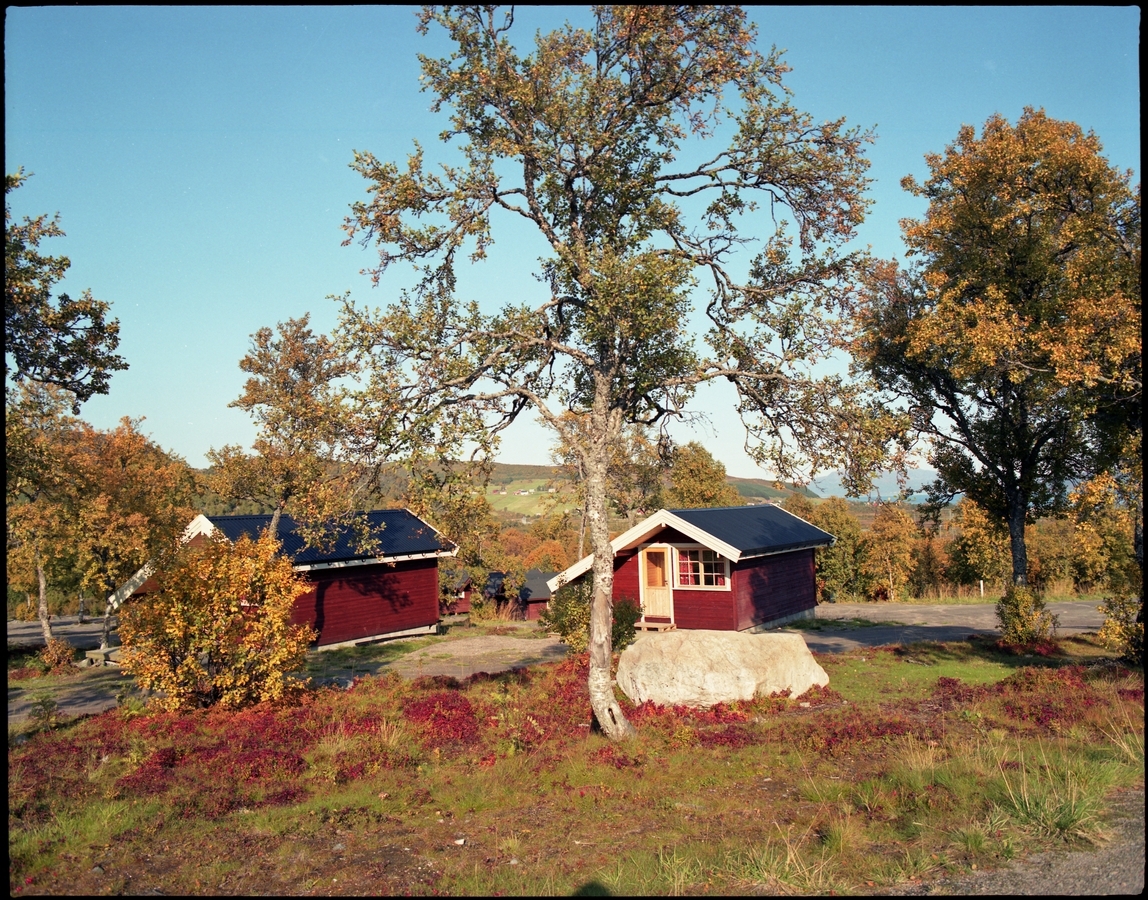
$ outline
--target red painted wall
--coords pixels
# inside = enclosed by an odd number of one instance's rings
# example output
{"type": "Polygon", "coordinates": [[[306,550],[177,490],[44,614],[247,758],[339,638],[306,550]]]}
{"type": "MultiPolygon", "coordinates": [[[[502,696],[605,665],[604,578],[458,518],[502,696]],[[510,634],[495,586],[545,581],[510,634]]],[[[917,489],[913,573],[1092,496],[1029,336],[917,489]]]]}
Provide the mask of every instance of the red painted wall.
{"type": "Polygon", "coordinates": [[[617,600],[624,597],[628,597],[636,601],[640,601],[639,563],[637,550],[627,550],[615,556],[614,563],[613,599],[617,600]]]}
{"type": "Polygon", "coordinates": [[[810,549],[746,560],[734,565],[732,573],[732,592],[736,609],[736,629],[742,630],[816,607],[814,551],[810,549]]]}
{"type": "Polygon", "coordinates": [[[397,563],[393,566],[381,564],[343,569],[321,570],[304,573],[313,584],[313,589],[296,600],[292,620],[296,624],[310,624],[320,632],[317,642],[319,646],[435,624],[439,618],[437,559],[397,563]]]}
{"type": "Polygon", "coordinates": [[[688,590],[675,589],[673,593],[674,611],[674,622],[679,629],[737,630],[737,619],[732,591],[688,590]]]}
{"type": "MultiPolygon", "coordinates": [[[[731,590],[725,591],[690,590],[674,589],[674,623],[681,629],[743,630],[815,607],[814,550],[804,550],[791,553],[765,556],[731,565],[731,590]]],[[[622,552],[615,560],[614,600],[627,596],[639,599],[638,552],[634,550],[622,552]]],[[[650,542],[697,543],[670,529],[665,529],[650,542]]]]}

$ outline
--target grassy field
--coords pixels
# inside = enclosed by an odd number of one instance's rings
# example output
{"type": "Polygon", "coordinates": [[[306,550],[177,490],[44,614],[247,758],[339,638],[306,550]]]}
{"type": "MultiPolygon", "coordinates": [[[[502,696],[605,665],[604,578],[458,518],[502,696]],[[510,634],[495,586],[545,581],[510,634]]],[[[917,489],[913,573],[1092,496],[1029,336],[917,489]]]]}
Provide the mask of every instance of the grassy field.
{"type": "Polygon", "coordinates": [[[46,727],[9,747],[9,844],[11,893],[324,894],[617,894],[878,892],[896,883],[996,865],[1026,852],[1103,841],[1106,798],[1114,788],[1143,786],[1143,673],[1118,665],[1088,637],[1061,641],[1061,656],[1044,658],[1002,654],[987,642],[932,644],[819,657],[831,683],[800,698],[773,697],[704,711],[625,705],[639,737],[616,745],[590,732],[585,657],[500,675],[406,681],[387,674],[358,678],[351,689],[308,691],[290,706],[153,715],[131,704],[103,715],[46,727]]]}

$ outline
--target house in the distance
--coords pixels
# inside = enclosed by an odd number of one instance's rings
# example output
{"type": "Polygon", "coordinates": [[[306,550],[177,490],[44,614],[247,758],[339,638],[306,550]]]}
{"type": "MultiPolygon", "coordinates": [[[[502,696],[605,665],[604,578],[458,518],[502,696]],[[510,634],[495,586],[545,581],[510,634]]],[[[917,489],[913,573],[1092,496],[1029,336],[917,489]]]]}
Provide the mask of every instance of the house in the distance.
{"type": "MultiPolygon", "coordinates": [[[[310,584],[310,591],[296,599],[291,623],[312,625],[318,633],[316,647],[327,649],[394,637],[436,632],[439,619],[439,560],[456,554],[456,546],[407,509],[376,510],[365,514],[373,535],[378,538],[379,548],[369,555],[358,551],[350,528],[339,529],[331,549],[322,551],[306,546],[291,517],[282,515],[277,528],[282,551],[310,584]]],[[[255,540],[270,524],[270,515],[209,516],[199,514],[184,533],[190,543],[217,533],[233,541],[245,534],[255,540]]],[[[158,587],[146,566],[112,595],[113,609],[132,596],[158,587]]]]}
{"type": "MultiPolygon", "coordinates": [[[[755,631],[810,615],[817,604],[814,550],[833,544],[834,537],[775,505],[675,510],[660,510],[611,541],[614,552],[613,599],[630,598],[639,601],[644,615],[637,627],[650,631],[670,628],[755,631]]],[[[548,581],[552,592],[589,574],[594,556],[588,556],[548,581]]]]}
{"type": "MultiPolygon", "coordinates": [[[[548,582],[557,573],[536,569],[531,569],[525,572],[524,582],[514,597],[507,597],[504,583],[505,572],[489,572],[482,596],[484,600],[496,602],[499,610],[506,609],[512,618],[530,621],[537,620],[549,602],[551,594],[548,582]]],[[[452,613],[470,613],[474,587],[468,576],[459,581],[455,590],[455,597],[448,610],[452,613]]]]}

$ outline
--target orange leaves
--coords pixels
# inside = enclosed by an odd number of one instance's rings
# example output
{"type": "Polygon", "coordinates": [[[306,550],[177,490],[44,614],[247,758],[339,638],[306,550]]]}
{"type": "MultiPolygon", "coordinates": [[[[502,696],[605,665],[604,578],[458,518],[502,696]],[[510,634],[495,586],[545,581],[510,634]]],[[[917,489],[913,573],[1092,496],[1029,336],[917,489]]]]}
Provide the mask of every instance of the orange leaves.
{"type": "Polygon", "coordinates": [[[216,704],[233,707],[282,698],[292,685],[287,675],[300,668],[313,633],[309,627],[290,625],[294,600],[308,589],[306,583],[293,572],[290,561],[278,554],[278,541],[266,534],[256,542],[244,537],[234,544],[212,540],[184,549],[158,574],[159,590],[128,601],[121,611],[120,633],[125,647],[123,669],[134,675],[141,686],[163,693],[155,704],[167,709],[216,704]]]}

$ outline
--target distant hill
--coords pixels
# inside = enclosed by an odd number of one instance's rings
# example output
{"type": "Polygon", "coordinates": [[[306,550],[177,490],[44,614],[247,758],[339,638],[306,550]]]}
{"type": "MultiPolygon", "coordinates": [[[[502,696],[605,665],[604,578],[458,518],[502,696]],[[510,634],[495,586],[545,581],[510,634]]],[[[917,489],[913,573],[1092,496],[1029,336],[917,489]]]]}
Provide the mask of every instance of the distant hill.
{"type": "Polygon", "coordinates": [[[807,488],[789,484],[782,484],[780,488],[774,480],[756,478],[752,479],[729,476],[726,480],[735,487],[743,498],[750,499],[780,500],[793,493],[801,494],[812,499],[816,499],[821,496],[807,488]]]}

